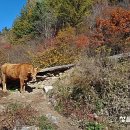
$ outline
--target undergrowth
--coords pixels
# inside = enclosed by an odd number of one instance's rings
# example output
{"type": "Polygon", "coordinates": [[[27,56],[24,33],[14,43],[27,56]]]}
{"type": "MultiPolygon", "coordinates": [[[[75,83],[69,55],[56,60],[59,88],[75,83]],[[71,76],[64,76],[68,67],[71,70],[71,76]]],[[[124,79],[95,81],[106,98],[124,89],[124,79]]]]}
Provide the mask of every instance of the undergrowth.
{"type": "Polygon", "coordinates": [[[0,113],[0,130],[13,130],[14,128],[19,129],[17,128],[22,128],[24,126],[35,126],[39,128],[39,130],[44,130],[42,129],[51,130],[56,130],[56,126],[54,124],[50,123],[50,122],[44,115],[40,116],[39,116],[37,111],[36,111],[29,105],[24,105],[17,103],[13,103],[9,104],[6,108],[5,111],[4,111],[0,113]]]}
{"type": "Polygon", "coordinates": [[[55,85],[55,89],[51,92],[50,97],[53,97],[56,101],[55,105],[55,109],[64,115],[73,119],[75,119],[79,121],[77,122],[81,122],[83,128],[85,127],[84,123],[87,122],[98,122],[99,124],[103,124],[108,126],[109,128],[109,123],[112,124],[109,122],[117,123],[121,124],[119,117],[123,115],[127,115],[127,113],[129,110],[129,73],[130,65],[129,61],[115,62],[108,59],[107,58],[103,59],[97,57],[95,58],[81,57],[75,68],[62,77],[61,78],[55,85]]]}

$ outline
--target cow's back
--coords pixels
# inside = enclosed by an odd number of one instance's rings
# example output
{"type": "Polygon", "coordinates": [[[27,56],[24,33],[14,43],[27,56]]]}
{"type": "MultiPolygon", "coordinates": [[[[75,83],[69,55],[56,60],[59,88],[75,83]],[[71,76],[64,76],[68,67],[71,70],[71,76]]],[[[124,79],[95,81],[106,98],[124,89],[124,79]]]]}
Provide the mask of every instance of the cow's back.
{"type": "Polygon", "coordinates": [[[33,73],[33,69],[34,69],[33,65],[27,63],[19,64],[14,64],[6,63],[2,65],[1,68],[1,72],[7,76],[7,77],[16,79],[21,78],[27,79],[27,78],[29,75],[29,73],[33,73]]]}
{"type": "Polygon", "coordinates": [[[19,78],[20,70],[20,64],[12,64],[6,63],[2,65],[1,68],[1,72],[7,76],[8,77],[16,79],[19,78]]]}

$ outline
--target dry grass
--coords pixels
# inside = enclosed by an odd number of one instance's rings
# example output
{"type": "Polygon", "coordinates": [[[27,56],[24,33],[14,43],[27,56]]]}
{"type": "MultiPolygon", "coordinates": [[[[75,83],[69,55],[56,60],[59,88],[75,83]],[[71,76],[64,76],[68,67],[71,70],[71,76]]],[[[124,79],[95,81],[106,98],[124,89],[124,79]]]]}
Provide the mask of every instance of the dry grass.
{"type": "Polygon", "coordinates": [[[83,57],[82,57],[78,63],[78,66],[68,75],[62,78],[61,79],[61,80],[56,83],[56,87],[52,93],[51,93],[58,103],[55,105],[56,109],[66,116],[70,116],[75,117],[78,119],[84,119],[84,121],[88,121],[88,114],[91,114],[96,113],[101,117],[105,117],[103,121],[101,122],[103,123],[111,121],[116,123],[120,123],[119,118],[120,115],[126,114],[129,109],[129,72],[130,66],[129,62],[126,61],[119,63],[112,62],[106,59],[93,58],[83,57]]]}
{"type": "Polygon", "coordinates": [[[50,122],[44,115],[40,116],[39,115],[37,111],[33,109],[30,105],[24,105],[17,103],[11,103],[13,104],[9,104],[5,110],[6,111],[1,112],[0,115],[0,130],[13,130],[15,126],[17,128],[15,129],[22,128],[24,126],[35,126],[39,127],[40,130],[46,129],[47,130],[54,130],[58,127],[52,123],[50,123],[50,122]]]}
{"type": "Polygon", "coordinates": [[[13,127],[19,125],[21,126],[26,125],[31,125],[36,124],[36,113],[38,113],[29,106],[23,106],[20,104],[15,103],[13,104],[8,105],[8,106],[4,112],[0,113],[0,128],[1,130],[5,129],[9,129],[8,130],[15,128],[13,127]]]}

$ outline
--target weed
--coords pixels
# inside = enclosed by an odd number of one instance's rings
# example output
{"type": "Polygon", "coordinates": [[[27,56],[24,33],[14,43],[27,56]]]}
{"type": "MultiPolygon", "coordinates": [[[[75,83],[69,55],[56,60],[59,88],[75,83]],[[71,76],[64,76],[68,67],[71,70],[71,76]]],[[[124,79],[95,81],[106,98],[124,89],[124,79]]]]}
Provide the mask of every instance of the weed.
{"type": "Polygon", "coordinates": [[[104,126],[103,128],[103,125],[93,122],[90,122],[86,124],[86,130],[103,130],[104,126]]]}
{"type": "Polygon", "coordinates": [[[42,115],[39,119],[39,126],[40,130],[55,130],[56,128],[57,127],[53,125],[55,124],[50,123],[47,118],[43,115],[43,117],[42,115]]]}

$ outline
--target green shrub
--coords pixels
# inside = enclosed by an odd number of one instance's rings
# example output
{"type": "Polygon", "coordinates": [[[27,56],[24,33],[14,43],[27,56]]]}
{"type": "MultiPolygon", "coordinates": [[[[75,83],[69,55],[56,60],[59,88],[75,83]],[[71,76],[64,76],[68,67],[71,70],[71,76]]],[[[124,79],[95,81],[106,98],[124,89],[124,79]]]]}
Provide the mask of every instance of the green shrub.
{"type": "Polygon", "coordinates": [[[47,48],[40,52],[33,54],[34,53],[29,53],[30,56],[32,60],[33,64],[42,68],[44,67],[48,67],[53,66],[66,64],[73,63],[78,56],[79,52],[80,54],[80,49],[77,47],[76,46],[74,41],[75,37],[75,32],[74,28],[70,27],[67,28],[60,31],[59,32],[56,37],[56,38],[52,40],[52,44],[53,44],[52,46],[47,48]]]}
{"type": "Polygon", "coordinates": [[[32,62],[36,65],[40,66],[41,68],[46,67],[51,67],[49,66],[53,67],[51,66],[61,65],[68,64],[74,62],[75,58],[76,58],[74,52],[73,52],[74,50],[70,48],[68,47],[70,46],[68,46],[64,44],[64,45],[61,46],[56,48],[54,47],[55,48],[51,48],[42,53],[40,53],[37,55],[32,57],[32,62]]]}
{"type": "Polygon", "coordinates": [[[86,130],[103,130],[104,127],[100,124],[92,122],[91,122],[87,124],[86,125],[86,130]]]}

